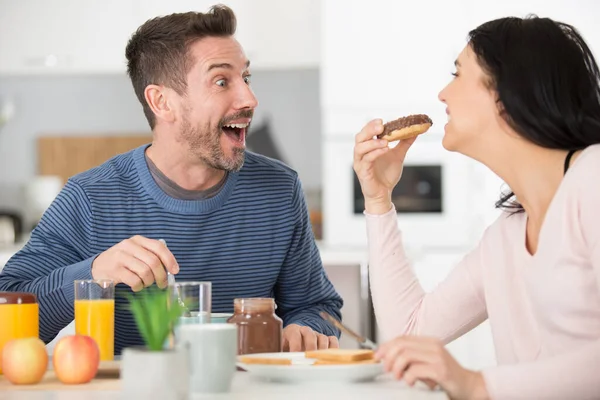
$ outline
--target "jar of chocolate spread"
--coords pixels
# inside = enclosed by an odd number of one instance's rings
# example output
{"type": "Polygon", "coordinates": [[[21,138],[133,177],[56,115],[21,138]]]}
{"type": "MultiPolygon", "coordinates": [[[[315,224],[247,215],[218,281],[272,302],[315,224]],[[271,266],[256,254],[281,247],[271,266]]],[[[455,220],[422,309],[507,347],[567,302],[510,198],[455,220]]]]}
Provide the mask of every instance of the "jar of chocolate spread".
{"type": "Polygon", "coordinates": [[[238,325],[238,354],[244,354],[282,352],[282,338],[283,322],[275,313],[276,306],[273,298],[243,298],[239,299],[234,299],[234,315],[226,321],[238,325]]]}

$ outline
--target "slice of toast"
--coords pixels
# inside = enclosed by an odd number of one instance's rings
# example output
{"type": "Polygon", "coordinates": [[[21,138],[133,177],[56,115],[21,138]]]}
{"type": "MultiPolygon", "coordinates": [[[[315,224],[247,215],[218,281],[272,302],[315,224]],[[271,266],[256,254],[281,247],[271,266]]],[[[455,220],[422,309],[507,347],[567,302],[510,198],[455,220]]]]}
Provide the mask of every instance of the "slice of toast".
{"type": "Polygon", "coordinates": [[[367,349],[324,349],[326,350],[305,351],[305,358],[311,358],[323,361],[344,362],[352,362],[370,360],[374,358],[374,351],[367,349]]]}
{"type": "Polygon", "coordinates": [[[239,359],[240,362],[247,364],[255,364],[278,365],[292,365],[292,359],[278,358],[255,357],[249,356],[241,356],[239,359]]]}

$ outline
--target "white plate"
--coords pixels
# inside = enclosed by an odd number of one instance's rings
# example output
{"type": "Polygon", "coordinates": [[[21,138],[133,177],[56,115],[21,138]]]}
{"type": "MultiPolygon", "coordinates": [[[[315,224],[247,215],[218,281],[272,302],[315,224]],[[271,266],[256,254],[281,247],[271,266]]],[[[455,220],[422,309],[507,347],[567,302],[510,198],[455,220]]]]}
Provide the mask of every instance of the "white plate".
{"type": "Polygon", "coordinates": [[[372,364],[334,365],[323,365],[313,366],[314,359],[307,359],[304,352],[293,352],[291,353],[265,353],[248,355],[262,358],[285,359],[292,359],[292,365],[247,364],[239,361],[239,356],[237,365],[257,377],[273,381],[294,383],[323,381],[330,382],[361,382],[373,380],[378,376],[384,374],[382,363],[372,364]]]}

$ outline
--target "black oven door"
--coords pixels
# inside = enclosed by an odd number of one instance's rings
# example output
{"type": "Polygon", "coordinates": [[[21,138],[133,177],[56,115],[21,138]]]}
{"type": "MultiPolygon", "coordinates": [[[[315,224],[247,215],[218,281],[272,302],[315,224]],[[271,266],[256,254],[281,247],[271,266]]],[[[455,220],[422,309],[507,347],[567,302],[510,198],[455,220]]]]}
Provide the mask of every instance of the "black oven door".
{"type": "MultiPolygon", "coordinates": [[[[443,213],[442,176],[442,165],[405,165],[403,171],[401,180],[392,191],[392,201],[396,207],[397,213],[443,213]]],[[[354,182],[354,214],[362,214],[364,210],[364,199],[357,176],[353,172],[354,182]]]]}

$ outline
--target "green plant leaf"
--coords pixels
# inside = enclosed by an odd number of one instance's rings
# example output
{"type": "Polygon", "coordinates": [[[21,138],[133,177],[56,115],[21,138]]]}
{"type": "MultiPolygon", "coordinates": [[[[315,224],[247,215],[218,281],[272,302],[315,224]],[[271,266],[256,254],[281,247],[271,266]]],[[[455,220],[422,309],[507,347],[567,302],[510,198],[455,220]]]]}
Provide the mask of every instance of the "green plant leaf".
{"type": "Polygon", "coordinates": [[[169,302],[169,291],[160,289],[155,286],[152,286],[136,294],[128,294],[127,297],[129,304],[129,308],[140,333],[148,349],[152,351],[161,351],[165,342],[184,310],[184,308],[176,302],[169,302]]]}

